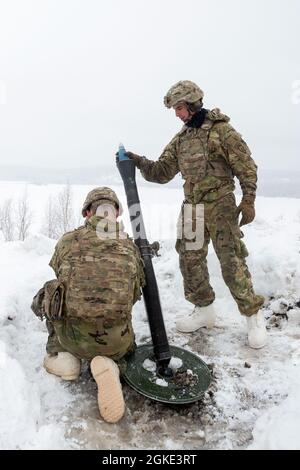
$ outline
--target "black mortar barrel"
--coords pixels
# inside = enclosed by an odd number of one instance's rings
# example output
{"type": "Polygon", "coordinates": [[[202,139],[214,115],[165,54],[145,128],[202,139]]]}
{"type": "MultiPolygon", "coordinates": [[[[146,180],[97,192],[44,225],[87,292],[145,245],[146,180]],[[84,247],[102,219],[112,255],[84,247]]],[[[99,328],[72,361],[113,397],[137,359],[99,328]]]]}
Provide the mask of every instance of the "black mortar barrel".
{"type": "Polygon", "coordinates": [[[168,367],[171,357],[170,350],[163,318],[159,295],[158,287],[152,262],[152,254],[146,234],[135,177],[135,165],[133,161],[126,157],[125,150],[120,149],[117,159],[117,166],[123,180],[134,238],[135,242],[138,247],[144,262],[145,271],[146,285],[143,289],[143,295],[145,303],[152,338],[154,355],[158,370],[161,375],[169,375],[170,371],[168,367]]]}

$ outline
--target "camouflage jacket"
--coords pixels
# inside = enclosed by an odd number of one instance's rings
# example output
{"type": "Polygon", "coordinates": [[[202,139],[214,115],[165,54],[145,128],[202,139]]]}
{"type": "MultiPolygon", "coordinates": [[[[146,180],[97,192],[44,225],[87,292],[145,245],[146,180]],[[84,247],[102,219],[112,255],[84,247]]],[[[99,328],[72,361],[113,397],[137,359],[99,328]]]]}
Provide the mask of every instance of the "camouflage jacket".
{"type": "Polygon", "coordinates": [[[57,277],[65,286],[66,292],[63,313],[70,318],[108,318],[111,327],[124,322],[131,318],[131,310],[133,305],[140,297],[140,290],[145,284],[143,265],[138,249],[119,224],[111,223],[101,217],[93,216],[81,227],[64,235],[57,243],[50,265],[54,270],[57,277]]]}
{"type": "Polygon", "coordinates": [[[185,200],[190,203],[197,203],[201,201],[213,201],[233,191],[235,186],[234,181],[235,175],[239,180],[244,196],[249,196],[255,199],[257,178],[257,167],[251,156],[251,152],[239,133],[229,124],[229,117],[221,113],[218,108],[208,112],[204,122],[200,128],[196,129],[185,126],[175,136],[164,150],[158,161],[151,161],[144,157],[137,162],[137,166],[146,180],[159,183],[168,183],[177,173],[181,172],[182,177],[185,181],[184,186],[185,200]]]}

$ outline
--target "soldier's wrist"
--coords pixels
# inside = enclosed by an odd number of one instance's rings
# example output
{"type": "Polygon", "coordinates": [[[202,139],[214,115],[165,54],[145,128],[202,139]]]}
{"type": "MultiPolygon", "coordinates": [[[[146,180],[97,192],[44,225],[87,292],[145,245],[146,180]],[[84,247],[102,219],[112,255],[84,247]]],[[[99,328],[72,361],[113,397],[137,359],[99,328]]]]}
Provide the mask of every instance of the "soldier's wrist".
{"type": "Polygon", "coordinates": [[[145,165],[146,161],[146,157],[142,156],[136,156],[136,158],[134,160],[136,165],[138,169],[142,169],[145,165]]]}
{"type": "Polygon", "coordinates": [[[254,205],[256,196],[252,194],[244,194],[242,198],[242,202],[243,202],[254,205]]]}

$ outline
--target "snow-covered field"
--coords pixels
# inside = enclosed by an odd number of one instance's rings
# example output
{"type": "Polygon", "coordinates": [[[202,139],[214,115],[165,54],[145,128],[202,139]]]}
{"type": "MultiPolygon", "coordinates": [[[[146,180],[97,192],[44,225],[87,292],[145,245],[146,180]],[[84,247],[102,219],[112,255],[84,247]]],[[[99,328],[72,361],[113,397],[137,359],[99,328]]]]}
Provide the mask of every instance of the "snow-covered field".
{"type": "MultiPolygon", "coordinates": [[[[259,351],[249,349],[246,342],[246,321],[240,315],[222,279],[215,252],[210,251],[208,259],[211,281],[217,294],[216,305],[218,313],[217,328],[207,331],[202,330],[191,335],[176,333],[175,322],[178,317],[191,311],[192,307],[184,298],[181,276],[174,247],[176,218],[180,208],[182,191],[158,185],[151,188],[141,188],[140,192],[149,240],[161,240],[161,257],[154,260],[166,326],[170,343],[187,348],[196,353],[213,368],[215,381],[201,402],[185,407],[168,407],[146,399],[124,385],[127,408],[125,417],[117,425],[109,425],[99,418],[96,400],[96,387],[85,364],[80,379],[74,383],[66,383],[46,373],[42,366],[45,345],[47,337],[45,324],[36,319],[30,308],[32,297],[45,281],[54,277],[48,263],[56,243],[40,233],[48,195],[57,193],[62,187],[52,185],[29,185],[27,189],[33,221],[28,238],[24,241],[6,242],[0,241],[0,449],[239,449],[300,449],[300,210],[299,199],[270,198],[257,198],[257,216],[254,223],[243,229],[249,253],[248,263],[257,292],[266,296],[265,313],[269,328],[268,345],[259,351]]],[[[134,307],[134,325],[138,343],[147,341],[151,338],[142,300],[134,307]]],[[[0,182],[0,202],[9,197],[17,198],[25,192],[23,183],[0,182]]],[[[84,197],[91,187],[85,186],[73,186],[74,204],[78,213],[84,197]]],[[[126,206],[123,187],[114,187],[117,192],[126,206]]],[[[128,216],[124,221],[128,228],[128,216]]]]}

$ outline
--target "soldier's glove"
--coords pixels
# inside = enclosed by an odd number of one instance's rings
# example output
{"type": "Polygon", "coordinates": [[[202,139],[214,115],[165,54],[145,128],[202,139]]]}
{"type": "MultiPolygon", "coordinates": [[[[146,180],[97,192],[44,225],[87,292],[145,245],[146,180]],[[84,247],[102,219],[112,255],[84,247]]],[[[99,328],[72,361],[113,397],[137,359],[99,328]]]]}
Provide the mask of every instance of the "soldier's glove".
{"type": "Polygon", "coordinates": [[[127,151],[126,154],[127,157],[134,161],[135,164],[139,164],[143,159],[145,157],[140,156],[129,151],[127,151]]]}
{"type": "Polygon", "coordinates": [[[156,241],[151,244],[149,244],[149,247],[151,251],[152,255],[153,256],[160,257],[161,255],[159,253],[160,245],[158,241],[156,241]]]}
{"type": "MultiPolygon", "coordinates": [[[[126,151],[125,154],[129,159],[133,160],[135,164],[137,164],[145,158],[143,157],[138,155],[131,152],[126,151]]],[[[119,160],[119,152],[115,153],[116,159],[117,164],[119,160]]]]}
{"type": "Polygon", "coordinates": [[[251,196],[244,196],[239,206],[238,207],[238,216],[241,212],[242,214],[242,218],[240,223],[240,227],[244,225],[250,224],[254,219],[255,217],[254,198],[251,196]]]}

